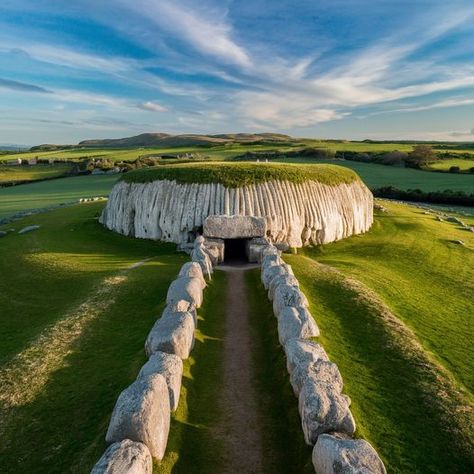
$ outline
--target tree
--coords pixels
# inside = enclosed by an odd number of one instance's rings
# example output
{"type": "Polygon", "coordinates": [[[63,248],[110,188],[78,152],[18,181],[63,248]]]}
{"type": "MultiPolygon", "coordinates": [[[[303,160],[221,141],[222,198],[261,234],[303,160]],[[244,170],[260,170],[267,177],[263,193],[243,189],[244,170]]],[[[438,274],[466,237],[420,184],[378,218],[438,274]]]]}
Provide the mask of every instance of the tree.
{"type": "Polygon", "coordinates": [[[438,160],[438,158],[431,146],[427,145],[416,145],[413,149],[408,155],[405,162],[407,166],[415,168],[419,168],[426,165],[430,162],[438,160]]]}

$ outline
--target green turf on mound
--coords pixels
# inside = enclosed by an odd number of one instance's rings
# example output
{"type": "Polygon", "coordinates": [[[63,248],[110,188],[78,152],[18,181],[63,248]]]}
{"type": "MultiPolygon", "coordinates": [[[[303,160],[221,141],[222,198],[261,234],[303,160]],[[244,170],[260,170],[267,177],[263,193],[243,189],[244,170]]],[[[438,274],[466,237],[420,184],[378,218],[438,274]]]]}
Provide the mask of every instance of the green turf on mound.
{"type": "Polygon", "coordinates": [[[127,173],[121,179],[127,182],[145,183],[160,180],[175,180],[180,183],[219,183],[227,187],[237,187],[274,180],[285,180],[291,182],[299,183],[310,180],[329,185],[344,183],[351,183],[359,179],[356,173],[346,168],[328,164],[308,165],[304,166],[289,164],[247,163],[191,163],[172,165],[149,169],[141,169],[127,173]]]}

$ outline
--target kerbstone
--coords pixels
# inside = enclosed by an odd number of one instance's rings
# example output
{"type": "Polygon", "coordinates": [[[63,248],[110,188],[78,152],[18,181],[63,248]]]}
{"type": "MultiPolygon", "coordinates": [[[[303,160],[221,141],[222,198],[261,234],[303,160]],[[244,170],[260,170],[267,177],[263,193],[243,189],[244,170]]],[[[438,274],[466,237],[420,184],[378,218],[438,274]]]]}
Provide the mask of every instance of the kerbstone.
{"type": "Polygon", "coordinates": [[[153,468],[152,461],[152,457],[148,448],[145,444],[125,439],[109,446],[92,470],[90,474],[152,474],[153,468]]]}
{"type": "Polygon", "coordinates": [[[375,450],[367,441],[359,439],[355,440],[349,438],[339,433],[331,435],[327,434],[320,435],[313,450],[312,457],[313,464],[316,474],[386,474],[385,466],[375,450]]]}
{"type": "Polygon", "coordinates": [[[153,374],[147,377],[140,377],[121,393],[116,402],[106,436],[106,443],[114,443],[127,439],[144,443],[148,448],[152,456],[160,461],[164,457],[170,426],[170,409],[168,389],[164,376],[157,374],[153,374]]]}
{"type": "Polygon", "coordinates": [[[165,378],[168,388],[171,411],[175,411],[178,407],[183,371],[183,364],[181,359],[175,354],[170,354],[159,351],[152,354],[147,362],[143,366],[140,371],[138,377],[146,377],[156,373],[156,374],[160,374],[165,378]]]}

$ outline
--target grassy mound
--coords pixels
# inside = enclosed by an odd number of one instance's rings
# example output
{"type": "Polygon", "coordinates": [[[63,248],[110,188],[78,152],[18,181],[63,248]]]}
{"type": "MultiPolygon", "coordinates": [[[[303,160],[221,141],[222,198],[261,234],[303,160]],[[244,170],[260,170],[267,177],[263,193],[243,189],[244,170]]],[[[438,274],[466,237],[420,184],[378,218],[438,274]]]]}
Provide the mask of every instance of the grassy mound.
{"type": "Polygon", "coordinates": [[[312,180],[329,185],[334,185],[342,183],[351,183],[359,179],[354,171],[334,165],[324,164],[302,166],[290,164],[246,163],[189,163],[164,166],[151,169],[140,169],[125,174],[121,179],[127,182],[144,183],[160,180],[175,180],[179,183],[219,183],[227,187],[238,187],[275,180],[299,183],[312,180]]]}

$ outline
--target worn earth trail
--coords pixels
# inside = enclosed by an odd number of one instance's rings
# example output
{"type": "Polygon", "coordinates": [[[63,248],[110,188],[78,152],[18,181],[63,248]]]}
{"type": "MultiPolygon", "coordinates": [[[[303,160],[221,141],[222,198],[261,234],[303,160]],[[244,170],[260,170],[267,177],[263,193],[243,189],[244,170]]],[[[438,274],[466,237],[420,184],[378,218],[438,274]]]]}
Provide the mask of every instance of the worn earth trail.
{"type": "Polygon", "coordinates": [[[216,437],[222,441],[225,459],[223,472],[228,473],[244,472],[249,473],[260,473],[264,471],[264,461],[263,456],[272,456],[269,452],[264,453],[262,443],[262,428],[258,411],[259,405],[254,380],[254,364],[252,358],[255,342],[252,338],[249,320],[249,312],[245,282],[245,268],[228,266],[222,269],[228,273],[228,282],[225,301],[226,309],[226,321],[224,345],[224,384],[219,401],[222,417],[215,431],[216,437]]]}

